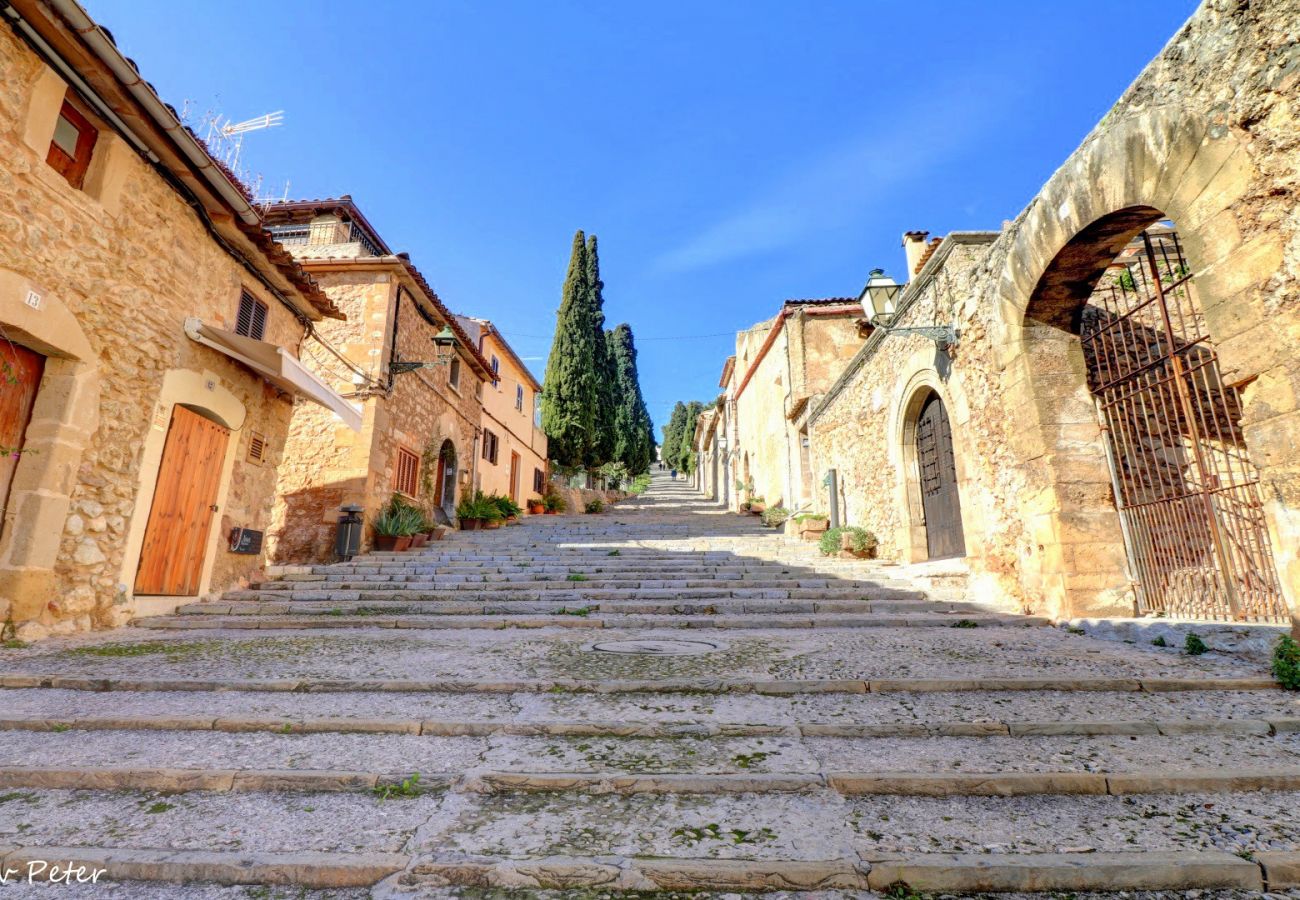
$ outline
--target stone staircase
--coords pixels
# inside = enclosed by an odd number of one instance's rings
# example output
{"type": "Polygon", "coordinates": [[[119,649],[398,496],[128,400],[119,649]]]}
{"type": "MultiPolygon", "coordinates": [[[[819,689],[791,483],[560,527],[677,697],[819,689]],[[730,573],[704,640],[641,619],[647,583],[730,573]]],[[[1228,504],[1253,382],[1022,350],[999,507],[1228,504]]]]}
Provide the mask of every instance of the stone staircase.
{"type": "Polygon", "coordinates": [[[1283,891],[1300,887],[1300,696],[1277,689],[1261,670],[1230,657],[1094,640],[1034,619],[927,594],[897,566],[818,558],[811,548],[702,502],[685,484],[659,476],[648,493],[597,516],[539,517],[491,532],[459,533],[417,552],[369,555],[345,565],[302,567],[266,583],[116,631],[0,651],[0,866],[24,874],[31,859],[96,866],[128,896],[208,897],[222,885],[280,885],[341,891],[330,896],[441,897],[484,888],[625,891],[861,891],[905,884],[916,892],[1239,889],[1283,891]]]}

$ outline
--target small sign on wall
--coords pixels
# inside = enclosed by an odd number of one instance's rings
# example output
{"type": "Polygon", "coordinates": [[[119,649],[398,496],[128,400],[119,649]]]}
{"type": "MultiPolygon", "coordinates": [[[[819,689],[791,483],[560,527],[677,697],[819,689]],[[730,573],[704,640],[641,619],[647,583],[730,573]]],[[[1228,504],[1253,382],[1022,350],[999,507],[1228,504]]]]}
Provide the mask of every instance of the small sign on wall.
{"type": "Polygon", "coordinates": [[[229,547],[230,552],[240,554],[259,554],[262,549],[264,532],[241,527],[231,529],[229,547]]]}

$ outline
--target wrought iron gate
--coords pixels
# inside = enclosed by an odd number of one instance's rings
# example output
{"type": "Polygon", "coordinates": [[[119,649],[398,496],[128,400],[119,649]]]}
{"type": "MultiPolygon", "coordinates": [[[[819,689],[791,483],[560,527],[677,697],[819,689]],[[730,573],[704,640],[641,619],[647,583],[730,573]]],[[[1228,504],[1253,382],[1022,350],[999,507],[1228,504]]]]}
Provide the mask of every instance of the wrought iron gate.
{"type": "Polygon", "coordinates": [[[1177,233],[1166,225],[1149,228],[1129,245],[1099,282],[1083,311],[1080,330],[1090,387],[1101,413],[1118,506],[1141,611],[1204,618],[1281,622],[1289,618],[1277,578],[1263,513],[1258,474],[1249,459],[1240,427],[1241,407],[1237,388],[1223,383],[1177,233]]]}

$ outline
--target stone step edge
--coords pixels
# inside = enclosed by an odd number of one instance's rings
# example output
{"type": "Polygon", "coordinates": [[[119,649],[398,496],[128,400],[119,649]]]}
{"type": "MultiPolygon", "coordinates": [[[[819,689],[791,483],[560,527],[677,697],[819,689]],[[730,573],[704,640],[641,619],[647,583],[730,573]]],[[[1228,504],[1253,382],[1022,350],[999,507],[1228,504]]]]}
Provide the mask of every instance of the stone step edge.
{"type": "Polygon", "coordinates": [[[298,613],[267,615],[194,615],[141,617],[129,623],[139,629],[168,630],[201,630],[218,629],[267,631],[354,629],[440,630],[475,629],[489,630],[567,628],[599,630],[632,628],[754,630],[770,629],[855,628],[952,628],[960,620],[982,627],[1046,627],[1052,623],[1044,617],[994,616],[979,614],[940,613],[909,615],[886,613],[813,613],[748,613],[743,615],[687,614],[657,614],[664,621],[649,621],[655,614],[541,615],[537,614],[443,615],[318,616],[298,613]]]}
{"type": "Polygon", "coordinates": [[[93,872],[100,871],[96,884],[120,881],[204,882],[228,885],[253,884],[295,885],[319,889],[369,887],[408,866],[410,858],[402,854],[299,851],[282,853],[57,846],[0,847],[0,874],[9,873],[8,883],[27,881],[34,869],[33,881],[67,880],[68,875],[56,876],[52,870],[56,865],[63,874],[71,870],[71,882],[89,882],[93,872]]]}
{"type": "MultiPolygon", "coordinates": [[[[1300,791],[1300,768],[1268,770],[1104,773],[1064,772],[957,773],[953,772],[695,773],[601,773],[474,771],[462,773],[419,773],[419,792],[447,789],[458,793],[514,793],[519,792],[605,794],[752,794],[797,793],[827,790],[843,796],[1000,797],[1039,795],[1090,795],[1113,796],[1197,793],[1235,793],[1257,791],[1300,791]]],[[[411,773],[347,771],[343,770],[212,769],[148,767],[59,767],[0,766],[0,789],[146,791],[170,794],[192,792],[367,792],[402,783],[411,773]]]]}
{"type": "Polygon", "coordinates": [[[236,691],[306,693],[560,693],[754,693],[772,695],[815,693],[920,693],[1030,691],[1145,693],[1277,690],[1281,686],[1271,678],[1234,677],[1218,678],[942,678],[847,680],[821,679],[715,679],[605,680],[551,679],[495,681],[481,680],[388,680],[338,679],[123,678],[45,674],[0,674],[0,689],[44,688],[92,691],[236,691]]]}
{"type": "Polygon", "coordinates": [[[526,722],[478,720],[325,717],[297,718],[282,717],[153,715],[145,716],[0,717],[0,731],[61,732],[71,730],[100,731],[209,731],[227,733],[317,734],[401,734],[446,737],[477,737],[494,735],[647,738],[756,737],[760,736],[856,738],[1121,736],[1172,736],[1194,734],[1228,734],[1270,736],[1300,732],[1300,716],[1259,719],[1072,720],[1041,722],[1015,721],[944,721],[888,723],[746,723],[616,722],[551,720],[526,722]]]}
{"type": "Polygon", "coordinates": [[[1300,883],[1300,853],[1260,852],[1252,862],[1222,851],[1185,850],[1090,853],[1025,854],[914,854],[872,858],[871,853],[855,859],[792,860],[642,859],[553,857],[523,860],[441,857],[417,858],[397,880],[403,884],[531,889],[599,888],[636,891],[732,890],[737,891],[864,889],[879,891],[982,893],[997,892],[1235,889],[1255,891],[1280,889],[1300,883]]]}

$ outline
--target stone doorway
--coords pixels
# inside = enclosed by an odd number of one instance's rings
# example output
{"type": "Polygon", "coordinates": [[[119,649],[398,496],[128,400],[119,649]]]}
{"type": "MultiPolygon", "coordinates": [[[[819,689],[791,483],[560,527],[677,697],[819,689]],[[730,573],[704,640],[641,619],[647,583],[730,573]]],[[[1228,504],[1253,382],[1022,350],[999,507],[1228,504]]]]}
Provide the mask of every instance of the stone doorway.
{"type": "Polygon", "coordinates": [[[452,440],[448,439],[441,444],[438,456],[435,480],[434,515],[443,524],[447,524],[454,518],[456,505],[457,454],[452,440]]]}
{"type": "Polygon", "coordinates": [[[942,400],[936,393],[929,392],[922,402],[915,424],[914,433],[917,481],[921,497],[928,559],[946,559],[965,556],[965,544],[950,421],[942,400]]]}

